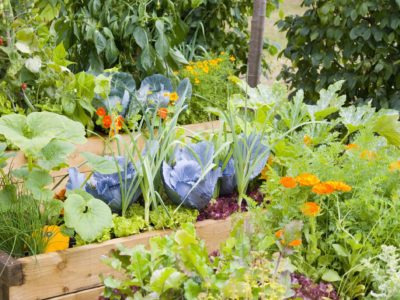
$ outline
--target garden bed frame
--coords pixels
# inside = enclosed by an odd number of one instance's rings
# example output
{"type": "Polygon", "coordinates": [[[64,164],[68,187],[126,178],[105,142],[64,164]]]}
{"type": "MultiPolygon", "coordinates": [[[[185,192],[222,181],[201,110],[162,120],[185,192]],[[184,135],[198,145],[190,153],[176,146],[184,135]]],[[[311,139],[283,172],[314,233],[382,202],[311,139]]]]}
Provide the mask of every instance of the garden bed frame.
{"type": "MultiPolygon", "coordinates": [[[[157,236],[171,234],[172,230],[146,232],[132,236],[110,240],[99,244],[92,244],[62,251],[15,259],[0,251],[0,271],[2,270],[0,278],[0,300],[33,300],[42,299],[65,300],[96,300],[103,290],[99,274],[110,275],[115,273],[110,267],[101,262],[101,258],[106,255],[119,244],[129,247],[133,247],[137,245],[148,245],[150,238],[157,236]]],[[[232,227],[232,218],[224,220],[204,220],[195,224],[198,236],[205,241],[208,251],[210,252],[218,249],[221,242],[227,239],[232,227]]]]}
{"type": "MultiPolygon", "coordinates": [[[[137,245],[148,245],[149,239],[153,237],[172,233],[172,229],[146,232],[132,236],[114,239],[98,244],[92,244],[61,251],[16,259],[0,251],[0,300],[35,300],[42,299],[65,300],[86,300],[97,299],[103,290],[102,283],[98,275],[102,274],[106,276],[116,272],[102,262],[101,258],[106,255],[119,244],[129,247],[133,247],[137,245]]],[[[218,249],[220,244],[229,236],[232,226],[231,218],[224,220],[207,220],[196,223],[196,228],[198,236],[205,241],[208,251],[211,252],[218,249]]],[[[104,146],[103,139],[96,137],[90,137],[86,144],[78,146],[76,150],[69,158],[69,167],[79,166],[85,159],[79,154],[85,151],[100,155],[104,153],[104,146]]],[[[202,132],[210,132],[219,127],[219,121],[183,126],[186,137],[202,132]]],[[[16,156],[10,159],[7,168],[11,166],[17,168],[26,163],[23,153],[17,152],[16,156]]],[[[67,168],[52,173],[54,183],[67,174],[67,168]]],[[[138,139],[139,148],[143,148],[143,139],[138,139]]],[[[87,172],[88,168],[84,166],[79,168],[81,172],[87,172]]],[[[116,143],[111,148],[116,149],[116,143]]],[[[129,141],[127,136],[122,137],[129,141]]]]}

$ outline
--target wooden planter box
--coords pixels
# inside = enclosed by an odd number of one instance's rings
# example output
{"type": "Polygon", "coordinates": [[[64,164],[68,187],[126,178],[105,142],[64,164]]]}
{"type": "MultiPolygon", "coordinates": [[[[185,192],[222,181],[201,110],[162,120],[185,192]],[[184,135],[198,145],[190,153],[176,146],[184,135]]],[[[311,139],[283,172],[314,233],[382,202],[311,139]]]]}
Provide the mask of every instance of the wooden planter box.
{"type": "MultiPolygon", "coordinates": [[[[76,300],[86,300],[97,299],[103,289],[99,276],[100,274],[107,275],[113,274],[113,270],[101,262],[101,257],[107,254],[119,244],[131,247],[141,244],[148,245],[149,239],[155,236],[170,234],[172,230],[152,231],[128,237],[115,239],[99,244],[93,244],[52,253],[38,255],[34,257],[27,257],[15,259],[0,251],[0,300],[35,300],[39,299],[76,300]]],[[[220,244],[228,237],[231,229],[231,219],[217,221],[213,220],[200,221],[196,225],[198,236],[206,241],[207,248],[210,252],[218,249],[220,244]]],[[[102,139],[97,137],[90,137],[86,144],[78,146],[76,150],[69,158],[69,167],[79,166],[85,160],[79,153],[90,152],[100,155],[104,153],[104,144],[102,139]]],[[[183,126],[186,136],[193,136],[201,132],[211,132],[219,127],[219,121],[183,126]]],[[[10,160],[6,170],[11,164],[15,169],[26,163],[23,153],[19,152],[10,160]]],[[[54,183],[67,174],[67,168],[52,173],[54,183]]],[[[139,148],[143,148],[143,139],[138,139],[139,148]]],[[[79,171],[88,172],[87,166],[82,166],[79,171]]],[[[116,143],[111,147],[116,150],[116,143]]],[[[122,137],[128,141],[128,137],[122,137]]]]}
{"type": "MultiPolygon", "coordinates": [[[[114,273],[110,267],[101,262],[101,258],[106,255],[119,244],[129,247],[142,244],[147,246],[150,238],[161,235],[171,234],[172,230],[151,231],[132,236],[110,240],[100,244],[93,244],[51,253],[17,259],[13,259],[6,254],[0,252],[0,271],[2,270],[0,278],[0,300],[34,300],[38,299],[77,300],[88,300],[97,299],[103,289],[99,276],[100,274],[109,275],[114,273]]],[[[224,220],[207,220],[196,223],[197,235],[205,241],[207,248],[209,252],[219,249],[219,244],[228,238],[231,230],[232,224],[231,218],[224,220]]]]}

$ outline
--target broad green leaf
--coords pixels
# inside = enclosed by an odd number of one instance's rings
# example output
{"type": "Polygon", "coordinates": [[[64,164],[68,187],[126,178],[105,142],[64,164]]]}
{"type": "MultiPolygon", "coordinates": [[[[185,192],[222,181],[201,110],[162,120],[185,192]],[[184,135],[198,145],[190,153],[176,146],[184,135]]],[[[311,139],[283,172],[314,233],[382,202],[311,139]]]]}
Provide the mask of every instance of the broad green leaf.
{"type": "Polygon", "coordinates": [[[325,118],[335,112],[339,110],[344,104],[346,100],[346,96],[338,96],[337,93],[341,88],[344,82],[343,80],[335,83],[329,86],[327,90],[323,89],[320,92],[320,98],[315,105],[307,105],[307,109],[311,118],[317,120],[321,120],[325,118]]]}
{"type": "Polygon", "coordinates": [[[192,10],[193,9],[198,8],[199,6],[203,4],[204,0],[192,0],[191,3],[192,10]]]}
{"type": "Polygon", "coordinates": [[[106,99],[108,96],[110,92],[111,86],[111,77],[107,77],[102,74],[95,78],[95,90],[94,88],[95,93],[99,95],[103,98],[106,99]]]}
{"type": "Polygon", "coordinates": [[[46,187],[49,186],[52,182],[52,178],[47,171],[43,170],[34,170],[29,172],[26,179],[25,180],[25,187],[31,192],[35,199],[42,200],[48,200],[52,199],[53,195],[52,191],[51,191],[46,187]]]}
{"type": "Polygon", "coordinates": [[[25,62],[25,67],[30,71],[33,73],[39,73],[40,70],[42,65],[42,61],[41,61],[40,57],[36,56],[35,57],[27,59],[25,62]]]}
{"type": "Polygon", "coordinates": [[[68,193],[68,197],[64,204],[64,218],[66,226],[74,229],[84,241],[91,242],[102,233],[105,228],[112,228],[112,212],[108,205],[102,201],[94,198],[89,194],[81,190],[76,190],[68,193]]]}
{"type": "Polygon", "coordinates": [[[396,146],[400,147],[400,122],[398,121],[399,115],[397,111],[387,111],[385,114],[378,116],[373,127],[373,131],[386,138],[388,142],[396,146]]]}
{"type": "Polygon", "coordinates": [[[326,281],[327,282],[334,282],[342,280],[338,273],[334,270],[328,269],[327,272],[326,270],[322,276],[322,280],[326,281]]]}
{"type": "Polygon", "coordinates": [[[151,290],[159,294],[160,295],[166,291],[170,289],[179,289],[185,278],[184,274],[171,267],[167,267],[162,269],[156,270],[153,273],[151,277],[149,286],[151,290]]]}
{"type": "Polygon", "coordinates": [[[364,127],[371,119],[375,113],[375,109],[365,105],[366,106],[354,107],[356,106],[342,107],[339,112],[341,119],[342,117],[342,122],[346,127],[349,133],[352,133],[364,127]]]}
{"type": "Polygon", "coordinates": [[[143,49],[143,50],[140,56],[140,62],[143,69],[147,71],[148,70],[152,68],[154,64],[154,49],[149,45],[143,49]]]}
{"type": "Polygon", "coordinates": [[[113,39],[109,39],[107,44],[105,54],[107,61],[109,64],[113,64],[117,60],[119,55],[119,51],[113,39]]]}
{"type": "Polygon", "coordinates": [[[17,202],[17,193],[16,186],[14,185],[5,185],[0,191],[0,212],[4,212],[10,209],[13,203],[17,202]]]}
{"type": "Polygon", "coordinates": [[[140,286],[144,286],[148,278],[151,273],[150,266],[150,256],[142,244],[132,249],[128,249],[120,250],[120,255],[129,255],[130,259],[130,264],[127,269],[133,277],[137,279],[140,286]]]}
{"type": "Polygon", "coordinates": [[[201,286],[192,279],[188,279],[190,280],[185,281],[184,285],[184,289],[185,293],[184,292],[185,299],[190,300],[197,300],[198,298],[198,296],[201,292],[202,291],[201,286]]]}
{"type": "Polygon", "coordinates": [[[6,139],[16,146],[28,156],[31,157],[36,158],[41,150],[45,147],[54,139],[66,141],[75,144],[82,144],[86,142],[85,135],[85,130],[82,124],[71,120],[64,116],[49,112],[34,112],[26,116],[15,114],[11,114],[0,117],[0,134],[4,135],[6,139]]]}
{"type": "Polygon", "coordinates": [[[133,33],[133,34],[135,41],[140,48],[143,49],[147,47],[148,45],[148,41],[147,32],[141,27],[136,27],[133,33]]]}
{"type": "Polygon", "coordinates": [[[42,149],[38,155],[38,159],[37,164],[41,167],[47,170],[58,169],[64,167],[68,167],[68,164],[66,163],[68,155],[72,153],[75,149],[74,145],[68,142],[54,139],[42,149]]]}
{"type": "Polygon", "coordinates": [[[107,44],[107,41],[103,34],[98,30],[95,30],[94,35],[94,42],[97,53],[97,54],[101,54],[105,49],[107,44]]]}
{"type": "Polygon", "coordinates": [[[349,255],[348,251],[342,246],[339,244],[332,244],[332,246],[334,249],[337,255],[341,256],[346,257],[349,255]]]}
{"type": "Polygon", "coordinates": [[[157,53],[163,58],[164,58],[168,55],[169,49],[169,43],[164,31],[164,22],[160,20],[157,20],[155,24],[156,28],[158,32],[158,37],[155,44],[155,48],[157,53]]]}
{"type": "Polygon", "coordinates": [[[103,174],[113,174],[118,172],[117,162],[115,162],[112,158],[110,159],[104,158],[106,157],[96,155],[89,152],[84,152],[80,154],[87,160],[87,161],[92,170],[103,174]]]}
{"type": "Polygon", "coordinates": [[[72,62],[66,59],[66,58],[68,54],[64,47],[63,43],[59,43],[61,44],[57,45],[53,52],[53,59],[54,63],[58,65],[63,67],[67,67],[68,65],[72,64],[72,62]]]}

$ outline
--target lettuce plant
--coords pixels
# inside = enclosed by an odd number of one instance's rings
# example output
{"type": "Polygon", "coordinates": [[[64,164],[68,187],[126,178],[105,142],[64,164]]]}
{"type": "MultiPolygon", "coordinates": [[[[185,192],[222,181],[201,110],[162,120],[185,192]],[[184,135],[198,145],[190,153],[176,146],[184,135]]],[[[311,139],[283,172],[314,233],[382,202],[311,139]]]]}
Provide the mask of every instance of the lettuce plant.
{"type": "Polygon", "coordinates": [[[221,168],[214,169],[213,159],[214,153],[214,146],[208,142],[204,141],[197,144],[190,144],[184,148],[176,149],[173,159],[176,162],[171,167],[167,162],[163,162],[162,171],[162,176],[165,188],[168,195],[172,201],[179,205],[183,205],[194,208],[199,210],[205,207],[210,201],[213,195],[218,179],[221,175],[221,168]]]}

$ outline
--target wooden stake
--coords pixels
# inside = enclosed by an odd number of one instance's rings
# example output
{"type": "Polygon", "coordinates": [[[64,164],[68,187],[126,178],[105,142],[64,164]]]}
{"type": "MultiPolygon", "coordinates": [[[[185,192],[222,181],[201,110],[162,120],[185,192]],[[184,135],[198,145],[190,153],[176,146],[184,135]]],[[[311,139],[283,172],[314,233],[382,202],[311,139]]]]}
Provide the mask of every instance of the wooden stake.
{"type": "Polygon", "coordinates": [[[261,61],[263,49],[264,38],[264,34],[266,11],[266,0],[254,0],[253,13],[251,24],[251,33],[249,53],[248,62],[248,84],[252,87],[256,87],[260,81],[261,73],[261,61]]]}

